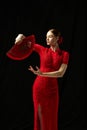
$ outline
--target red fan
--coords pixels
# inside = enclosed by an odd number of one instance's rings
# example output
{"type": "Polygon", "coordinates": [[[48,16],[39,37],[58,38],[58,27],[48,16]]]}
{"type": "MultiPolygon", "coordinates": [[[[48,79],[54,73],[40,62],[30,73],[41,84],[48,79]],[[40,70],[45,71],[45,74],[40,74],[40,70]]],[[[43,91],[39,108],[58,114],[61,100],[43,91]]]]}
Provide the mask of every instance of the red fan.
{"type": "Polygon", "coordinates": [[[24,38],[21,44],[14,44],[12,47],[6,54],[8,57],[14,60],[22,60],[26,58],[32,53],[34,44],[35,42],[35,36],[33,35],[29,35],[31,36],[26,36],[28,37],[24,38]],[[30,43],[31,45],[29,48],[30,43]]]}

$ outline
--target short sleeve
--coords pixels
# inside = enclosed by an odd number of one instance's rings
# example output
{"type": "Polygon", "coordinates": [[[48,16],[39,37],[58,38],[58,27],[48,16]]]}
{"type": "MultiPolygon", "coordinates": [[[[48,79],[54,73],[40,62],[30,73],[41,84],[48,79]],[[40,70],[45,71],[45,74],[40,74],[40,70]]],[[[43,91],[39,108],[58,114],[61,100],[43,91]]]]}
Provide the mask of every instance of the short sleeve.
{"type": "Polygon", "coordinates": [[[68,64],[69,58],[69,52],[65,52],[64,50],[63,55],[63,63],[68,64]]]}

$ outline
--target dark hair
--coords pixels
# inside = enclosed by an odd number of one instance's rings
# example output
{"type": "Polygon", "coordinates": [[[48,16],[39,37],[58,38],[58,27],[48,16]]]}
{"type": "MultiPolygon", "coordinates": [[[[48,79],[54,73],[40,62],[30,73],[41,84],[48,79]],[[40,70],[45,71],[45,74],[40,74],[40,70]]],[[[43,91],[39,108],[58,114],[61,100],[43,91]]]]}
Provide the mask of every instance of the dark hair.
{"type": "Polygon", "coordinates": [[[60,38],[61,34],[57,29],[51,29],[48,31],[51,31],[55,36],[59,36],[60,38]]]}

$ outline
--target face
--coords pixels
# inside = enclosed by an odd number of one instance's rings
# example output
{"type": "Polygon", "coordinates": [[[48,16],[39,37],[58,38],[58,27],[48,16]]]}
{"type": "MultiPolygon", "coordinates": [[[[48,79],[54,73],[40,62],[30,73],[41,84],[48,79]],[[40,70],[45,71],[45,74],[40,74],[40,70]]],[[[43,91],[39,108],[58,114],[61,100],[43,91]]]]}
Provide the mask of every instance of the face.
{"type": "Polygon", "coordinates": [[[54,36],[54,34],[50,31],[48,31],[46,37],[46,39],[47,45],[54,46],[57,44],[58,37],[54,36]]]}

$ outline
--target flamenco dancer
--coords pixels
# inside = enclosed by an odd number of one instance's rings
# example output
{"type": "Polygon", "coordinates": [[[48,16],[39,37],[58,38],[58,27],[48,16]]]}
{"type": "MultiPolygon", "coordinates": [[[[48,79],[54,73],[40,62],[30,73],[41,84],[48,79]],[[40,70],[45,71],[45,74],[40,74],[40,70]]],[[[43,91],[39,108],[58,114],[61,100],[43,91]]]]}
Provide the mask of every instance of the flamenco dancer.
{"type": "Polygon", "coordinates": [[[65,51],[60,49],[59,46],[62,42],[63,37],[62,39],[61,33],[58,30],[54,29],[50,29],[46,34],[46,44],[50,47],[45,47],[37,43],[36,43],[34,34],[27,37],[25,35],[21,34],[18,35],[15,40],[15,45],[5,54],[10,58],[16,60],[22,60],[28,57],[34,51],[38,53],[40,57],[40,67],[39,69],[37,65],[35,69],[31,66],[29,66],[28,70],[32,72],[36,75],[37,75],[33,85],[33,94],[34,112],[34,130],[58,130],[58,117],[59,99],[59,86],[57,77],[58,78],[62,78],[66,71],[68,66],[69,56],[69,52],[65,51]]]}

